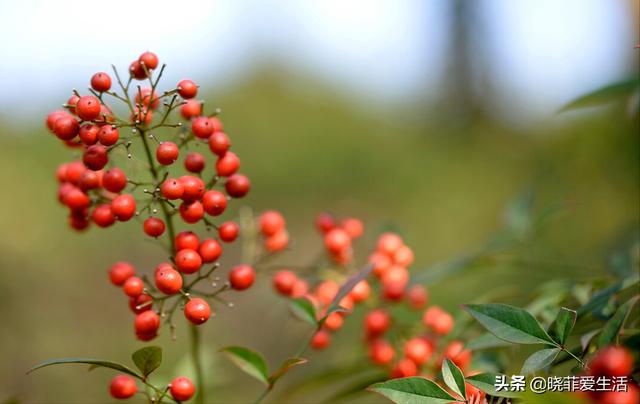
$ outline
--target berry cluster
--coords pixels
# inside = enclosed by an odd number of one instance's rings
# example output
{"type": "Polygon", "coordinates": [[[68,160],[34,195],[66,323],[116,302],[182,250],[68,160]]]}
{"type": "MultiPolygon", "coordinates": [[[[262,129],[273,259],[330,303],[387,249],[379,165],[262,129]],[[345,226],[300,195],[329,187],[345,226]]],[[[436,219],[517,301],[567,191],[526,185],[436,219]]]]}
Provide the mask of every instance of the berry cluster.
{"type": "MultiPolygon", "coordinates": [[[[589,364],[588,376],[593,376],[596,381],[599,377],[612,378],[626,377],[629,382],[633,380],[632,374],[634,370],[634,359],[632,354],[627,348],[620,346],[609,346],[598,351],[589,364]]],[[[640,390],[636,384],[632,382],[627,384],[627,391],[611,391],[601,392],[593,391],[581,393],[593,402],[603,404],[634,404],[640,402],[640,390]]]]}
{"type": "MultiPolygon", "coordinates": [[[[116,399],[125,399],[133,397],[138,391],[135,379],[126,375],[118,375],[113,378],[110,384],[109,389],[111,396],[116,399]]],[[[173,379],[167,387],[173,399],[179,402],[188,400],[195,394],[195,387],[192,381],[188,377],[181,376],[173,379]]]]}

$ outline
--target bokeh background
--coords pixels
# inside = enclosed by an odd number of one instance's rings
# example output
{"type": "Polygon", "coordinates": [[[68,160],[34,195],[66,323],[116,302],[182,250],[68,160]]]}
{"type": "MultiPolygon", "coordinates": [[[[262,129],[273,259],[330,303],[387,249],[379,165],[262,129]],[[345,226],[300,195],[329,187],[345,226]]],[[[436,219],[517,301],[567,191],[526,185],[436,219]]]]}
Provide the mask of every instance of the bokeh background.
{"type": "MultiPolygon", "coordinates": [[[[320,251],[322,241],[311,225],[319,210],[364,219],[368,232],[357,248],[363,262],[379,231],[394,228],[417,253],[412,271],[427,281],[430,270],[486,245],[505,225],[523,225],[512,212],[525,197],[527,209],[546,216],[545,225],[529,235],[503,259],[465,269],[464,273],[430,282],[431,301],[457,313],[457,304],[473,301],[493,290],[506,302],[528,301],[537,286],[551,279],[586,279],[606,273],[611,251],[637,234],[640,221],[638,114],[629,114],[625,100],[602,107],[557,114],[566,102],[599,86],[638,75],[638,2],[622,0],[336,1],[113,1],[100,3],[81,1],[0,2],[0,169],[3,187],[0,202],[0,401],[86,403],[108,402],[106,387],[113,373],[99,369],[88,375],[84,366],[49,368],[26,377],[25,370],[46,358],[68,356],[93,356],[128,362],[129,353],[141,346],[131,331],[132,316],[120,291],[110,285],[105,274],[112,261],[129,260],[148,273],[165,255],[145,240],[138,222],[77,234],[67,228],[65,211],[56,201],[55,167],[74,155],[43,129],[44,115],[67,100],[72,88],[85,89],[92,74],[115,64],[123,70],[144,50],[154,50],[168,66],[164,82],[167,87],[187,76],[197,81],[209,106],[222,107],[225,127],[253,184],[252,193],[223,217],[234,218],[239,205],[250,205],[257,211],[275,207],[285,213],[294,244],[283,262],[309,263],[320,251]]],[[[256,398],[262,386],[235,369],[215,350],[229,344],[245,345],[265,353],[272,366],[295,351],[310,330],[290,316],[286,302],[271,291],[269,276],[263,273],[253,290],[233,298],[235,308],[218,307],[218,316],[204,327],[212,401],[245,402],[256,398]]],[[[336,386],[318,387],[325,379],[352,376],[363,352],[360,313],[353,314],[328,351],[308,354],[312,364],[295,370],[274,392],[272,401],[320,402],[338,391],[336,386]]],[[[165,333],[157,341],[166,348],[160,379],[188,372],[185,323],[173,343],[165,333]]],[[[224,266],[238,261],[238,250],[228,249],[224,266]]],[[[346,399],[368,402],[379,398],[367,394],[346,399]]]]}

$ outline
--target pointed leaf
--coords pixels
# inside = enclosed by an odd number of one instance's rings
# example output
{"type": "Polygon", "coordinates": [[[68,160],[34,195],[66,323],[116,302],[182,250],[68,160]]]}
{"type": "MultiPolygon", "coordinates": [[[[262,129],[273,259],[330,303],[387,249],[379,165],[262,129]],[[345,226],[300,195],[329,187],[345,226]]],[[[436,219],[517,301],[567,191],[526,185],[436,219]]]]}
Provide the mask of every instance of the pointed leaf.
{"type": "Polygon", "coordinates": [[[496,383],[497,377],[506,377],[508,381],[508,377],[503,375],[491,373],[483,373],[471,376],[466,378],[466,381],[475,387],[493,396],[500,397],[513,398],[518,397],[518,393],[510,391],[501,389],[499,392],[496,388],[496,383]]]}
{"type": "Polygon", "coordinates": [[[472,351],[509,346],[510,343],[498,338],[494,335],[490,333],[485,333],[474,339],[465,344],[466,348],[472,351]]]}
{"type": "Polygon", "coordinates": [[[279,368],[269,377],[269,384],[274,384],[275,382],[292,368],[299,365],[305,364],[309,361],[304,358],[289,358],[282,362],[279,368]]]}
{"type": "Polygon", "coordinates": [[[462,397],[466,400],[465,378],[462,372],[450,359],[446,359],[442,364],[442,373],[443,379],[446,385],[455,393],[462,397]]]}
{"type": "Polygon", "coordinates": [[[558,313],[556,318],[549,328],[549,333],[555,341],[562,345],[566,342],[566,340],[571,333],[575,324],[577,316],[577,312],[573,310],[562,307],[558,313]]]}
{"type": "Polygon", "coordinates": [[[135,364],[145,377],[146,377],[159,367],[162,361],[162,348],[158,346],[149,346],[135,351],[132,355],[132,359],[135,364]]]}
{"type": "Polygon", "coordinates": [[[298,298],[291,301],[290,306],[293,313],[300,319],[307,322],[312,325],[317,326],[317,318],[316,309],[313,303],[309,299],[302,297],[303,298],[298,298]]]}
{"type": "Polygon", "coordinates": [[[521,374],[526,375],[533,373],[550,365],[555,359],[560,352],[560,348],[552,348],[548,349],[543,349],[536,352],[527,358],[521,370],[521,374]]]}
{"type": "Polygon", "coordinates": [[[395,403],[402,404],[411,404],[432,403],[436,404],[443,403],[449,403],[455,401],[460,401],[453,397],[433,381],[419,377],[410,377],[406,378],[393,379],[388,381],[374,384],[368,387],[368,390],[378,393],[386,397],[395,403]]]}
{"type": "Polygon", "coordinates": [[[226,353],[234,364],[246,373],[266,384],[269,385],[268,376],[268,368],[266,362],[261,355],[254,351],[247,348],[236,346],[231,346],[220,349],[220,351],[226,353]]]}
{"type": "Polygon", "coordinates": [[[462,307],[477,320],[489,331],[499,338],[509,342],[521,344],[543,344],[556,345],[549,335],[545,332],[535,318],[528,312],[520,308],[503,304],[470,304],[462,307]]]}
{"type": "Polygon", "coordinates": [[[142,376],[126,366],[116,362],[90,358],[61,358],[59,359],[54,359],[46,361],[35,366],[28,370],[27,373],[28,374],[38,369],[54,365],[65,364],[85,364],[92,365],[92,367],[103,367],[113,369],[130,375],[142,380],[142,376]]]}
{"type": "Polygon", "coordinates": [[[373,269],[373,264],[368,264],[359,271],[350,277],[339,289],[336,295],[328,307],[327,311],[326,311],[322,321],[327,317],[334,312],[338,311],[342,311],[346,310],[338,305],[344,297],[347,296],[358,283],[369,275],[373,269]]]}
{"type": "Polygon", "coordinates": [[[565,105],[560,111],[561,112],[573,109],[596,106],[630,95],[640,87],[640,81],[637,79],[632,79],[630,80],[624,81],[602,87],[578,98],[565,105]]]}
{"type": "Polygon", "coordinates": [[[603,347],[614,342],[623,326],[633,307],[639,299],[639,296],[635,296],[619,307],[611,319],[609,319],[603,328],[598,340],[598,347],[603,347]]]}

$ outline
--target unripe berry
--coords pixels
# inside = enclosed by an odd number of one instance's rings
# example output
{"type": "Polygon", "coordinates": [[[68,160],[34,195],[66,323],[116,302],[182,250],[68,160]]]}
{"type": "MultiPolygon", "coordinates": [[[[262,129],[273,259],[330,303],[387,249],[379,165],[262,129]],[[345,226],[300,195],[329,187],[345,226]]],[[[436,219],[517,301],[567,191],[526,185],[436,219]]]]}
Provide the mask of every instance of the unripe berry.
{"type": "Polygon", "coordinates": [[[182,198],[184,192],[184,188],[182,184],[178,179],[172,178],[168,178],[162,183],[160,191],[163,197],[170,200],[174,200],[182,198]]]}
{"type": "Polygon", "coordinates": [[[135,270],[133,266],[129,263],[125,262],[117,262],[110,268],[109,273],[109,277],[112,284],[116,286],[123,286],[124,282],[135,274],[135,270]]]}
{"type": "Polygon", "coordinates": [[[387,341],[381,340],[374,340],[369,346],[369,357],[372,362],[378,365],[386,365],[390,364],[393,360],[395,356],[395,351],[393,347],[387,341]]]}
{"type": "Polygon", "coordinates": [[[249,192],[250,186],[250,181],[245,175],[239,174],[234,174],[227,179],[225,183],[225,188],[228,195],[234,198],[240,198],[245,196],[249,192]]]}
{"type": "Polygon", "coordinates": [[[404,346],[404,352],[405,356],[419,366],[423,364],[431,357],[433,349],[431,345],[425,340],[421,338],[414,338],[407,341],[404,346]]]}
{"type": "Polygon", "coordinates": [[[185,249],[197,250],[199,246],[200,242],[196,234],[190,231],[182,231],[176,235],[175,240],[176,251],[179,251],[185,249]]]}
{"type": "Polygon", "coordinates": [[[275,234],[281,230],[285,228],[285,220],[281,213],[277,211],[271,210],[265,212],[261,214],[259,221],[260,227],[261,232],[266,236],[271,236],[275,234]]]}
{"type": "Polygon", "coordinates": [[[186,401],[190,399],[194,395],[195,391],[195,386],[189,378],[185,377],[178,377],[173,379],[170,385],[170,392],[173,398],[177,401],[186,401]]]}
{"type": "Polygon", "coordinates": [[[247,289],[254,283],[255,279],[255,273],[254,269],[250,266],[246,265],[238,265],[231,270],[229,274],[229,280],[232,288],[236,290],[243,290],[247,289]]]}
{"type": "Polygon", "coordinates": [[[400,360],[391,371],[391,378],[402,378],[415,376],[419,373],[416,364],[412,360],[404,358],[400,360]]]}
{"type": "Polygon", "coordinates": [[[70,115],[66,114],[59,117],[56,120],[53,126],[53,130],[57,137],[62,140],[70,140],[74,138],[79,132],[80,126],[77,120],[70,115]]]}
{"type": "Polygon", "coordinates": [[[184,79],[179,82],[177,86],[179,95],[185,99],[189,99],[195,97],[197,94],[198,87],[193,81],[188,79],[184,79]]]}
{"type": "Polygon", "coordinates": [[[182,219],[187,223],[191,224],[196,223],[203,218],[204,214],[204,209],[202,205],[199,201],[190,201],[188,202],[183,202],[179,207],[179,212],[182,219]]]}
{"type": "Polygon", "coordinates": [[[203,139],[207,139],[214,133],[214,128],[209,118],[204,116],[200,116],[195,118],[192,122],[191,130],[196,137],[203,139]]]}
{"type": "Polygon", "coordinates": [[[141,313],[137,315],[134,322],[134,326],[136,334],[147,335],[155,335],[160,326],[160,317],[153,311],[149,310],[141,313]]]}
{"type": "Polygon", "coordinates": [[[95,171],[100,170],[105,167],[109,160],[107,150],[104,146],[95,144],[86,148],[83,155],[83,162],[86,167],[90,169],[95,171]]]}
{"type": "Polygon", "coordinates": [[[325,236],[324,242],[326,247],[329,252],[334,253],[338,253],[350,247],[351,245],[351,239],[346,231],[340,228],[334,228],[328,232],[325,236]]]}
{"type": "Polygon", "coordinates": [[[209,143],[209,149],[215,154],[219,156],[223,156],[229,150],[230,146],[230,141],[228,137],[225,133],[221,132],[214,132],[209,138],[208,145],[209,143]]]}
{"type": "Polygon", "coordinates": [[[135,200],[132,195],[128,194],[122,194],[115,198],[111,203],[111,208],[114,215],[119,221],[127,221],[131,219],[135,214],[136,204],[135,200]]]}
{"type": "Polygon", "coordinates": [[[202,111],[202,106],[200,102],[194,99],[188,99],[185,104],[181,106],[180,112],[183,118],[187,120],[197,116],[201,115],[202,111]]]}
{"type": "Polygon", "coordinates": [[[596,376],[609,376],[613,377],[618,376],[625,376],[630,374],[633,367],[633,358],[629,351],[625,348],[620,346],[608,346],[599,351],[590,363],[590,374],[596,376]]]}
{"type": "Polygon", "coordinates": [[[203,155],[196,152],[192,152],[187,154],[184,160],[184,166],[187,171],[194,173],[199,173],[204,169],[205,165],[205,159],[203,155]]]}
{"type": "Polygon", "coordinates": [[[178,293],[182,287],[183,283],[182,277],[179,272],[171,268],[163,268],[155,273],[155,284],[158,289],[163,293],[168,295],[172,295],[178,293]]]}
{"type": "Polygon", "coordinates": [[[151,70],[156,69],[159,63],[159,62],[158,58],[156,54],[152,52],[146,51],[139,56],[138,60],[140,64],[144,64],[144,66],[148,69],[146,70],[151,70]]]}
{"type": "Polygon", "coordinates": [[[100,130],[98,126],[88,123],[81,126],[79,130],[79,136],[81,141],[86,145],[92,145],[98,142],[98,134],[100,130]]]}
{"type": "Polygon", "coordinates": [[[116,218],[113,214],[110,204],[102,204],[95,207],[92,213],[92,218],[93,222],[100,227],[104,228],[108,227],[112,225],[116,222],[116,218]]]}
{"type": "Polygon", "coordinates": [[[264,244],[266,251],[272,253],[284,250],[288,246],[289,240],[289,235],[286,230],[282,230],[277,233],[273,235],[266,238],[264,244]]]}
{"type": "Polygon", "coordinates": [[[200,298],[191,298],[187,303],[184,308],[184,314],[187,319],[192,323],[197,325],[201,324],[205,322],[209,319],[211,314],[211,310],[209,304],[204,300],[200,298]]]}
{"type": "Polygon", "coordinates": [[[118,375],[113,378],[110,384],[109,390],[112,397],[116,399],[126,399],[131,397],[135,395],[137,391],[137,388],[135,380],[132,377],[124,375],[118,375]]]}
{"type": "Polygon", "coordinates": [[[365,327],[366,333],[369,338],[379,336],[385,333],[388,328],[389,328],[391,320],[388,313],[380,309],[376,309],[368,313],[365,318],[365,327]]]}
{"type": "Polygon", "coordinates": [[[102,184],[105,189],[111,192],[118,193],[125,189],[127,184],[127,179],[126,175],[123,170],[117,167],[113,167],[104,173],[102,184]]]}
{"type": "Polygon", "coordinates": [[[177,252],[175,258],[177,269],[186,274],[194,273],[198,271],[202,265],[202,260],[200,256],[195,249],[182,249],[177,252]]]}
{"type": "Polygon", "coordinates": [[[111,88],[112,82],[110,76],[106,73],[102,72],[98,72],[93,75],[91,79],[91,86],[95,91],[99,92],[103,92],[107,91],[111,88]]]}
{"type": "Polygon", "coordinates": [[[216,240],[210,238],[203,241],[199,247],[198,252],[202,259],[203,263],[208,263],[215,262],[222,254],[222,248],[219,242],[216,240]]]}
{"type": "Polygon", "coordinates": [[[320,213],[315,220],[315,224],[318,230],[322,233],[326,234],[331,230],[337,226],[333,217],[333,216],[327,213],[320,213]]]}
{"type": "Polygon", "coordinates": [[[105,146],[110,146],[116,144],[119,139],[119,133],[118,129],[110,125],[105,125],[101,127],[101,128],[98,134],[98,139],[101,144],[105,146]]]}
{"type": "Polygon", "coordinates": [[[324,330],[320,330],[315,333],[310,342],[311,348],[318,350],[322,350],[328,347],[330,343],[331,337],[328,331],[324,330]]]}
{"type": "Polygon", "coordinates": [[[445,335],[449,333],[453,327],[454,323],[453,317],[448,313],[443,310],[437,306],[432,306],[424,313],[423,318],[423,323],[437,334],[441,335],[445,335]]]}
{"type": "Polygon", "coordinates": [[[240,160],[235,153],[231,152],[226,152],[223,156],[219,157],[216,163],[216,171],[219,176],[227,177],[235,173],[239,169],[240,165],[240,160]]]}
{"type": "Polygon", "coordinates": [[[273,278],[273,285],[277,292],[282,295],[287,296],[291,296],[295,284],[298,279],[295,273],[291,271],[285,270],[281,270],[276,273],[273,278]]]}
{"type": "Polygon", "coordinates": [[[123,286],[123,290],[126,295],[130,297],[136,297],[142,294],[144,289],[144,285],[143,280],[135,276],[133,276],[128,278],[125,282],[123,286]]]}
{"type": "Polygon", "coordinates": [[[90,121],[95,119],[99,117],[101,109],[100,100],[94,96],[81,96],[76,105],[76,113],[82,120],[86,121],[90,121]]]}
{"type": "Polygon", "coordinates": [[[221,192],[216,190],[209,190],[204,193],[202,197],[202,201],[203,207],[206,213],[212,216],[217,216],[222,214],[225,210],[227,206],[227,199],[225,195],[221,192]]]}
{"type": "Polygon", "coordinates": [[[178,147],[175,143],[168,141],[160,143],[156,150],[156,158],[159,163],[163,165],[170,165],[174,163],[178,159],[179,153],[178,147]]]}
{"type": "Polygon", "coordinates": [[[179,178],[179,180],[183,187],[183,194],[182,199],[185,201],[190,201],[199,200],[204,195],[205,191],[205,183],[200,178],[193,176],[187,175],[179,178]]]}
{"type": "Polygon", "coordinates": [[[239,233],[239,228],[237,224],[233,222],[225,222],[219,226],[218,231],[220,239],[225,242],[232,242],[238,237],[239,233]]]}
{"type": "Polygon", "coordinates": [[[143,225],[143,229],[146,234],[151,237],[159,237],[164,233],[165,229],[165,224],[163,220],[159,218],[153,217],[149,217],[144,221],[143,225]]]}
{"type": "Polygon", "coordinates": [[[342,221],[341,226],[347,233],[352,239],[360,237],[364,233],[364,228],[363,224],[360,220],[353,218],[348,218],[342,221]]]}
{"type": "Polygon", "coordinates": [[[146,294],[142,294],[137,297],[131,297],[129,300],[129,307],[133,313],[138,314],[152,309],[152,305],[153,299],[152,297],[146,294]]]}

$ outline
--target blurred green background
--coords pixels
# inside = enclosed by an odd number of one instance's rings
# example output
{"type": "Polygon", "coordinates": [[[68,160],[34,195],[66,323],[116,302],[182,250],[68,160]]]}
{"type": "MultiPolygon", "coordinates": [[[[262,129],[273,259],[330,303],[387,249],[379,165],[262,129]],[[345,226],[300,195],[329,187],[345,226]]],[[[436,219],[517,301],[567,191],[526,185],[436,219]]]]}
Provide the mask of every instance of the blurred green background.
{"type": "MultiPolygon", "coordinates": [[[[240,205],[249,205],[256,211],[274,208],[284,212],[294,245],[281,262],[309,263],[321,249],[321,239],[313,228],[313,219],[320,210],[364,219],[367,235],[357,244],[359,262],[364,262],[380,230],[396,229],[416,253],[415,274],[479,248],[505,225],[505,206],[524,193],[533,193],[535,212],[553,211],[545,224],[502,260],[429,285],[431,301],[455,312],[459,304],[473,300],[493,289],[513,303],[528,301],[536,285],[552,279],[588,279],[606,273],[611,250],[638,234],[639,219],[640,141],[637,109],[630,117],[626,100],[583,111],[531,117],[521,111],[512,115],[494,113],[498,99],[490,92],[463,94],[457,85],[445,85],[427,95],[397,105],[373,103],[366,96],[341,92],[335,83],[270,60],[259,65],[249,73],[226,84],[211,76],[200,79],[202,98],[223,109],[222,120],[253,186],[249,196],[236,204],[222,217],[234,218],[240,205]]],[[[165,254],[144,238],[139,222],[134,221],[105,230],[93,228],[81,235],[67,229],[66,212],[56,201],[55,167],[74,155],[43,129],[44,113],[22,116],[3,106],[0,130],[0,165],[4,189],[0,204],[0,319],[0,401],[14,396],[23,402],[108,402],[106,387],[113,373],[101,369],[88,374],[84,366],[53,367],[25,377],[25,369],[49,357],[90,356],[127,362],[131,351],[144,345],[133,338],[131,313],[121,292],[109,284],[106,271],[117,260],[132,261],[140,271],[150,272],[165,254]]],[[[311,330],[290,315],[286,302],[271,291],[269,275],[261,274],[253,290],[233,296],[234,308],[217,307],[218,315],[203,327],[206,357],[211,360],[209,399],[218,402],[247,402],[259,395],[261,385],[240,372],[215,351],[226,344],[245,345],[264,353],[272,366],[294,352],[311,330]]],[[[354,313],[326,352],[308,354],[311,364],[298,368],[278,386],[271,399],[285,399],[285,391],[336,367],[351,368],[362,357],[361,312],[354,313]]],[[[161,379],[188,372],[186,326],[180,318],[177,342],[172,342],[164,331],[157,342],[165,348],[165,363],[160,372],[161,379]]],[[[450,82],[472,87],[483,81],[463,68],[472,58],[453,57],[450,82]]],[[[292,399],[296,402],[318,402],[336,392],[335,388],[308,389],[292,399]]],[[[624,44],[631,56],[620,79],[637,74],[638,58],[632,42],[624,44]]],[[[67,98],[64,93],[37,101],[50,110],[67,98]]],[[[223,269],[238,261],[239,250],[227,248],[223,269]]],[[[190,64],[177,62],[167,68],[189,76],[190,64]]],[[[602,83],[583,81],[584,93],[602,83]]],[[[89,78],[81,76],[74,85],[81,88],[89,78]]],[[[128,51],[133,57],[140,48],[133,44],[128,51]]],[[[373,395],[363,395],[361,401],[378,400],[373,395]]],[[[87,61],[90,70],[106,69],[87,61]]]]}

